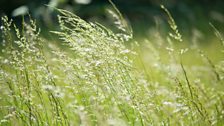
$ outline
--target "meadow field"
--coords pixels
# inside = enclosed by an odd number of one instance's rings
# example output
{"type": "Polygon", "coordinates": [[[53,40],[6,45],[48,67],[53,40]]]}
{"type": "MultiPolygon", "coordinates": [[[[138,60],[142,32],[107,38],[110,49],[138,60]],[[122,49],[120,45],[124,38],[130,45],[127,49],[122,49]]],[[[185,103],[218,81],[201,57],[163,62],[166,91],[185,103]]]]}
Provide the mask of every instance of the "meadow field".
{"type": "Polygon", "coordinates": [[[161,7],[167,18],[167,22],[170,26],[169,31],[165,37],[156,30],[152,32],[148,38],[135,39],[131,28],[113,3],[111,3],[114,8],[110,13],[114,20],[114,27],[116,27],[118,32],[112,30],[99,23],[86,21],[71,12],[61,9],[55,9],[58,14],[58,24],[61,29],[44,31],[51,35],[48,39],[41,36],[41,30],[31,15],[28,22],[23,21],[20,27],[14,24],[12,20],[5,16],[1,18],[2,22],[0,29],[2,37],[0,59],[0,126],[90,126],[94,125],[105,126],[220,126],[224,126],[224,40],[222,34],[213,24],[208,22],[208,26],[214,34],[212,35],[211,42],[207,44],[202,44],[196,35],[186,39],[181,34],[169,10],[162,6],[161,7]]]}

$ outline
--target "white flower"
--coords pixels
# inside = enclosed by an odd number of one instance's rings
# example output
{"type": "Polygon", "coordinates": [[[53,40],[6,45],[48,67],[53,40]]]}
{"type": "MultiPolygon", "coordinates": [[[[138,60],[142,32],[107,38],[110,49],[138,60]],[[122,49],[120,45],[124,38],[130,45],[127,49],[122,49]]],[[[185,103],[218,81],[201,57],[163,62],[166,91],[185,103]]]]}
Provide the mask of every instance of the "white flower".
{"type": "Polygon", "coordinates": [[[54,90],[54,87],[51,85],[44,85],[41,87],[45,90],[50,91],[54,90]]]}
{"type": "Polygon", "coordinates": [[[162,103],[165,105],[173,105],[173,103],[172,102],[168,102],[166,101],[162,103]]]}
{"type": "Polygon", "coordinates": [[[3,30],[4,28],[4,26],[0,26],[0,29],[3,30]]]}

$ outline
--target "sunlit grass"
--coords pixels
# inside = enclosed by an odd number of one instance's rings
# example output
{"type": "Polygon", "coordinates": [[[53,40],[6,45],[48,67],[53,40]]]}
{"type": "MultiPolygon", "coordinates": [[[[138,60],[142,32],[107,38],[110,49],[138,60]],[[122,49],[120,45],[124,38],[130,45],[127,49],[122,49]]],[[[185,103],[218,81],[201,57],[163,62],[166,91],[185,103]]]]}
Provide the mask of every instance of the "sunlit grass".
{"type": "MultiPolygon", "coordinates": [[[[159,40],[147,38],[139,42],[132,40],[132,32],[124,21],[116,22],[121,33],[116,33],[98,23],[90,23],[67,11],[58,9],[59,14],[58,18],[60,27],[60,31],[50,31],[50,34],[54,34],[60,39],[58,44],[41,38],[39,34],[39,29],[31,18],[29,23],[23,23],[20,30],[6,17],[2,17],[3,24],[1,26],[3,42],[0,62],[0,125],[38,125],[42,126],[69,125],[106,125],[110,126],[137,125],[204,125],[216,125],[220,126],[224,124],[224,89],[223,91],[224,77],[223,46],[219,45],[220,38],[214,38],[214,43],[209,46],[194,45],[182,39],[174,20],[168,10],[162,6],[168,16],[169,23],[171,27],[171,32],[168,37],[159,40]],[[125,46],[126,41],[131,41],[131,43],[125,46]]],[[[115,16],[119,11],[111,14],[120,21],[119,16],[115,16]]]]}

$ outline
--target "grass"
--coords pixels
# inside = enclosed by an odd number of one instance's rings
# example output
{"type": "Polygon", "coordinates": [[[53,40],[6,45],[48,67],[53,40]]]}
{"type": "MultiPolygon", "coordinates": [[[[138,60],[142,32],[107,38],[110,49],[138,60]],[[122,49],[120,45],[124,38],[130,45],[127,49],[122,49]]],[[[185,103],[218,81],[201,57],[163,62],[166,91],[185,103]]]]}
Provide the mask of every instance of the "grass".
{"type": "MultiPolygon", "coordinates": [[[[217,54],[211,55],[205,49],[201,49],[199,45],[189,46],[185,44],[173,18],[167,9],[162,6],[162,8],[168,16],[168,21],[171,27],[171,32],[167,38],[162,38],[154,40],[147,39],[139,43],[131,39],[132,33],[126,22],[118,20],[123,19],[116,8],[116,12],[111,12],[112,16],[116,18],[118,27],[121,33],[115,33],[102,25],[97,23],[86,22],[77,16],[67,11],[58,9],[59,15],[58,15],[60,30],[56,31],[49,31],[60,39],[60,43],[56,44],[40,37],[40,30],[36,25],[35,21],[31,19],[29,23],[23,22],[21,29],[19,29],[6,17],[2,17],[2,52],[0,58],[0,125],[6,126],[35,125],[33,126],[78,125],[107,125],[109,126],[141,125],[145,126],[150,125],[203,125],[214,125],[219,126],[224,125],[224,92],[223,45],[216,49],[217,54]],[[126,41],[132,41],[130,45],[126,45],[126,41]],[[215,60],[212,56],[216,57],[221,57],[215,60]]],[[[223,41],[221,33],[211,24],[213,32],[219,37],[213,41],[223,41]]]]}

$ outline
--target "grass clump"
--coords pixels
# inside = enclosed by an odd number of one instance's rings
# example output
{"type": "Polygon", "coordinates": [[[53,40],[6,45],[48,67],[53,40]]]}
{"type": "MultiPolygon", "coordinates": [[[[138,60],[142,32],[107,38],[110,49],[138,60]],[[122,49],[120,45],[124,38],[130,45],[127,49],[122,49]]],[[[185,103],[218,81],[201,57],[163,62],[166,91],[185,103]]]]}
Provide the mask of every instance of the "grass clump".
{"type": "MultiPolygon", "coordinates": [[[[57,9],[59,13],[58,18],[60,27],[60,31],[50,31],[60,38],[60,46],[47,41],[40,37],[40,31],[34,20],[30,19],[29,23],[23,22],[21,29],[19,29],[6,17],[2,17],[2,53],[0,57],[0,125],[61,125],[150,125],[223,125],[224,116],[223,91],[223,60],[216,64],[204,53],[199,49],[192,48],[186,49],[175,46],[173,40],[169,38],[163,41],[164,45],[158,45],[154,42],[138,43],[133,41],[131,48],[125,47],[125,42],[132,37],[132,33],[126,25],[121,25],[117,28],[122,32],[116,33],[98,23],[87,22],[68,11],[57,9]],[[187,65],[183,63],[187,54],[192,56],[196,55],[204,60],[201,66],[187,65]],[[165,57],[169,60],[164,61],[165,57]]],[[[162,9],[168,14],[169,20],[173,34],[169,34],[174,40],[183,41],[175,23],[168,10],[162,6],[162,9]]],[[[118,10],[116,9],[118,16],[112,12],[112,16],[118,19],[122,19],[118,10]]],[[[212,25],[216,35],[221,36],[221,33],[212,25]]],[[[120,21],[118,25],[125,21],[120,21]]]]}

